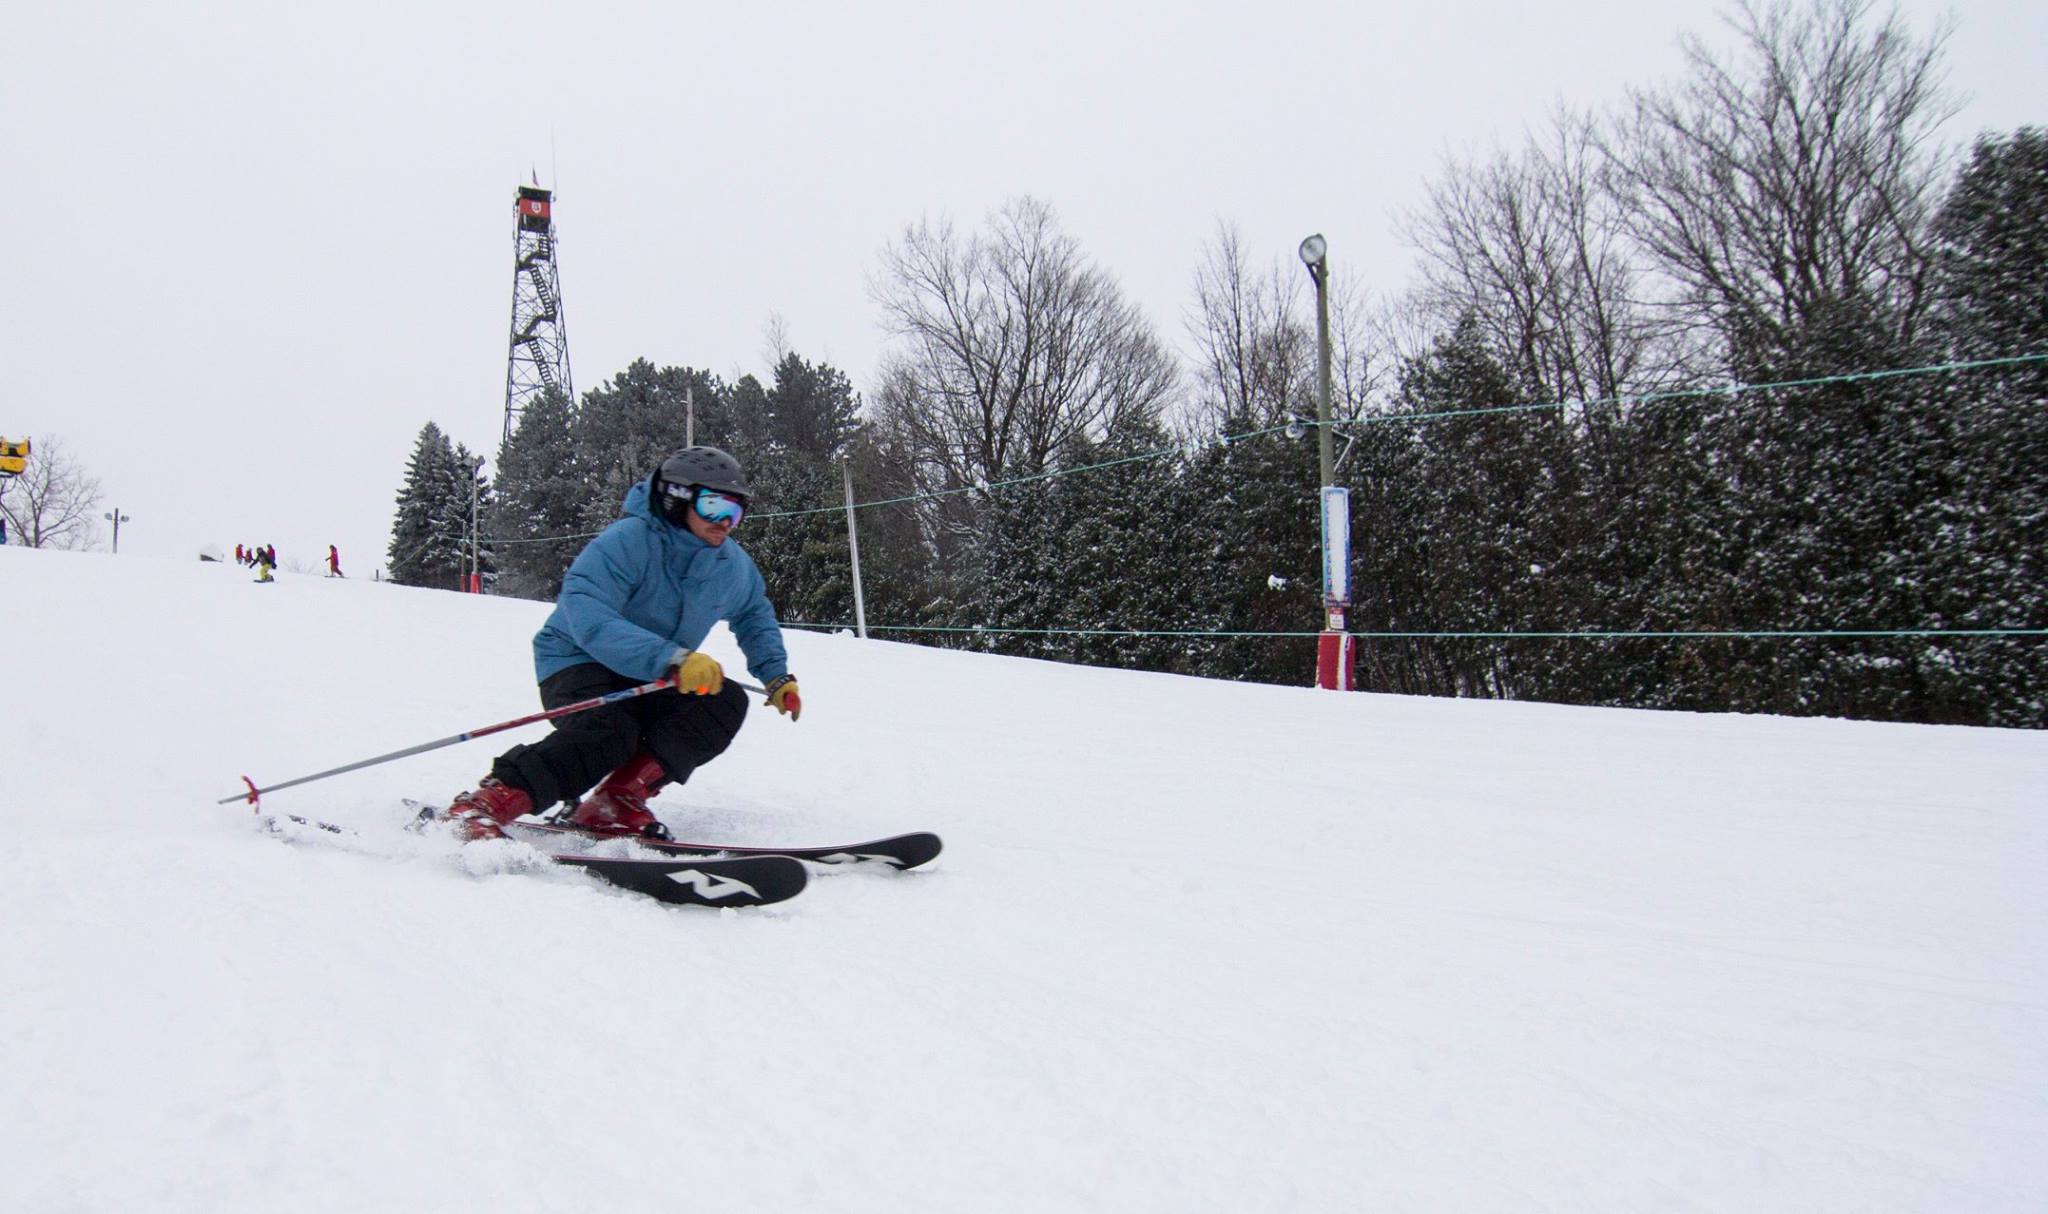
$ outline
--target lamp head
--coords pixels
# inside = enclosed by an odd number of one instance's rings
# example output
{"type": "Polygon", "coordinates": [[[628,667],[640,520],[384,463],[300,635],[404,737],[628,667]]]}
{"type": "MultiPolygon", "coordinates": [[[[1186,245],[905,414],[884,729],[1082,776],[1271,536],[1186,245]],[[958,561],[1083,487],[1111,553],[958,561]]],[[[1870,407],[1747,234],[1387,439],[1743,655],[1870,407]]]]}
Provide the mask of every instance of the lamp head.
{"type": "Polygon", "coordinates": [[[1320,270],[1325,260],[1327,252],[1327,243],[1324,237],[1318,233],[1305,238],[1299,246],[1299,254],[1303,263],[1312,270],[1320,270]]]}

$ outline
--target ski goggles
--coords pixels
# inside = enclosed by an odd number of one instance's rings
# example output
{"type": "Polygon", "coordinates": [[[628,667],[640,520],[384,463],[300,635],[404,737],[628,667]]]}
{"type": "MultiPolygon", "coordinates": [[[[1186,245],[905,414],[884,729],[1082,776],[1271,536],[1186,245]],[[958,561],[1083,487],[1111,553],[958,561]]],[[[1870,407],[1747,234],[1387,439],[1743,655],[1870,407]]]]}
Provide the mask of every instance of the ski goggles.
{"type": "Polygon", "coordinates": [[[723,524],[737,528],[747,507],[746,500],[739,496],[699,486],[692,506],[699,517],[712,524],[723,524]]]}

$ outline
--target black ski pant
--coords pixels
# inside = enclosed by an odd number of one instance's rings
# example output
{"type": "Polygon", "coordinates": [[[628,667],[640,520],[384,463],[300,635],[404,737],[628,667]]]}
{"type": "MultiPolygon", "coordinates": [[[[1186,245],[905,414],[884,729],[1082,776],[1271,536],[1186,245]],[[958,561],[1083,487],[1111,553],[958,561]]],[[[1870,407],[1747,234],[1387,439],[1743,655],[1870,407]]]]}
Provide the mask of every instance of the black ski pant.
{"type": "MultiPolygon", "coordinates": [[[[529,793],[537,811],[559,802],[572,803],[643,749],[653,755],[671,781],[682,784],[697,767],[724,752],[739,731],[749,706],[746,693],[729,680],[718,695],[696,695],[664,690],[554,719],[554,732],[535,743],[518,745],[494,760],[492,776],[529,793]]],[[[540,683],[542,706],[551,709],[636,686],[639,681],[622,676],[599,664],[587,663],[561,670],[540,683]]]]}

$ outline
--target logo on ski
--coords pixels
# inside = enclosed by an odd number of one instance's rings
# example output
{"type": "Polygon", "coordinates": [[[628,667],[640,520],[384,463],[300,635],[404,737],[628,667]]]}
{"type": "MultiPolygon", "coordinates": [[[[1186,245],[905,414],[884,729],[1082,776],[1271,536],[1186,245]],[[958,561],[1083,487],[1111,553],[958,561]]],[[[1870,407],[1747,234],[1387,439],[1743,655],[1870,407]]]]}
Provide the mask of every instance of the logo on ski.
{"type": "Polygon", "coordinates": [[[834,865],[854,864],[872,862],[894,862],[895,858],[884,854],[873,854],[845,851],[838,851],[825,854],[806,857],[820,863],[834,865]]]}
{"type": "Polygon", "coordinates": [[[693,889],[701,897],[710,901],[741,894],[758,898],[760,893],[755,887],[733,878],[724,878],[695,869],[686,869],[663,874],[669,880],[693,889]]]}

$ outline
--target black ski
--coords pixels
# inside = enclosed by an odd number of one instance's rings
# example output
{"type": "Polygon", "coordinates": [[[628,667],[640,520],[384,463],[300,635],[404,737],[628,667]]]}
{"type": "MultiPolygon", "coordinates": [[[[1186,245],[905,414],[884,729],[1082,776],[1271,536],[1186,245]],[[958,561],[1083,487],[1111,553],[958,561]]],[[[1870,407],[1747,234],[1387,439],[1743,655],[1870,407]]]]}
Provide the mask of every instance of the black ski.
{"type": "Polygon", "coordinates": [[[588,871],[609,883],[669,903],[721,907],[755,906],[784,901],[802,892],[808,880],[808,871],[799,860],[777,855],[729,858],[709,857],[679,857],[659,859],[619,859],[576,854],[549,855],[554,863],[588,871]]]}
{"type": "MultiPolygon", "coordinates": [[[[553,863],[586,871],[609,883],[673,904],[730,907],[763,905],[787,900],[802,892],[808,881],[808,870],[800,860],[773,853],[739,857],[687,854],[649,858],[623,858],[574,853],[558,853],[536,848],[553,863]]],[[[420,829],[440,818],[439,808],[410,800],[404,803],[416,812],[411,829],[420,829]]],[[[293,816],[292,821],[339,833],[342,828],[293,816]]],[[[563,832],[579,841],[598,842],[596,838],[575,832],[563,832]]]]}
{"type": "MultiPolygon", "coordinates": [[[[943,845],[938,835],[928,832],[911,832],[854,844],[798,847],[748,846],[657,840],[627,835],[636,845],[671,856],[789,857],[829,867],[881,866],[899,871],[919,867],[939,856],[943,845]]],[[[546,837],[598,840],[621,837],[561,824],[520,819],[508,824],[507,833],[532,840],[546,837]]]]}

